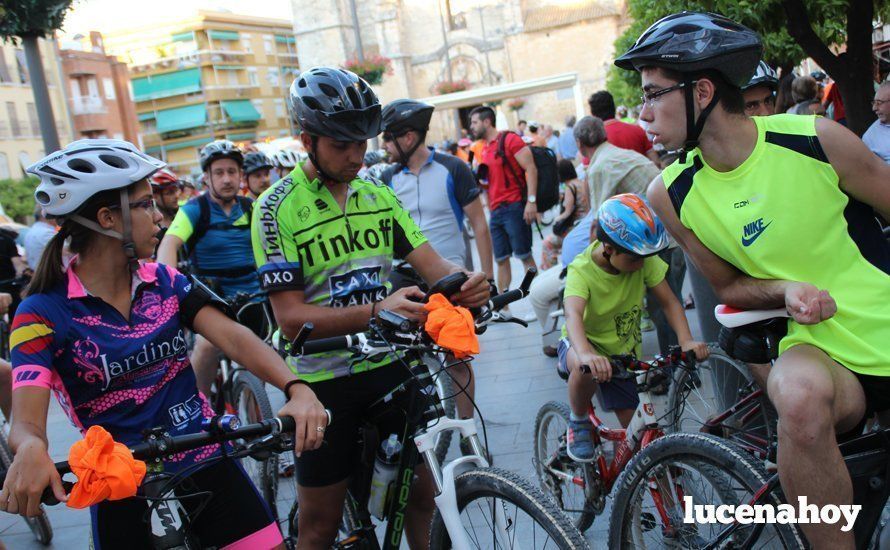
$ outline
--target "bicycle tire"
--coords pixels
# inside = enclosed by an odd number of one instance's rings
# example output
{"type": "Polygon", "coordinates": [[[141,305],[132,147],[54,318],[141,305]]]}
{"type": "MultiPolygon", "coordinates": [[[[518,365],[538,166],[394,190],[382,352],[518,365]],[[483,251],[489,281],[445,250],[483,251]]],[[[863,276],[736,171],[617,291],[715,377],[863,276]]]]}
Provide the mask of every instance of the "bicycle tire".
{"type": "Polygon", "coordinates": [[[565,453],[565,430],[570,418],[569,406],[562,402],[550,401],[539,409],[535,422],[533,444],[533,460],[541,490],[558,504],[565,514],[572,518],[575,525],[582,533],[589,529],[598,514],[602,512],[606,495],[596,489],[599,485],[599,478],[595,465],[573,462],[565,453]],[[547,430],[556,418],[562,421],[557,452],[561,454],[558,459],[561,471],[566,471],[566,466],[573,469],[567,472],[574,477],[580,477],[586,482],[583,490],[584,500],[580,513],[574,511],[576,507],[566,501],[566,489],[571,489],[574,484],[566,484],[564,479],[548,473],[544,468],[554,451],[544,448],[547,430]]]}
{"type": "MultiPolygon", "coordinates": [[[[237,372],[232,392],[234,406],[242,423],[254,423],[275,417],[262,381],[250,372],[242,370],[237,372]]],[[[273,513],[277,510],[276,502],[278,490],[278,454],[272,454],[267,460],[257,461],[250,457],[243,458],[242,463],[249,476],[266,501],[273,513]]]]}
{"type": "MultiPolygon", "coordinates": [[[[609,525],[608,548],[638,548],[632,537],[659,528],[654,514],[648,526],[640,524],[643,513],[637,514],[635,503],[636,497],[642,492],[648,492],[652,483],[658,483],[659,475],[668,469],[674,480],[682,479],[681,464],[685,467],[695,465],[710,483],[725,486],[716,488],[719,493],[737,495],[736,491],[727,485],[731,482],[738,483],[746,495],[724,504],[747,503],[753,494],[765,485],[769,477],[760,464],[747,452],[728,440],[702,433],[674,433],[658,439],[640,451],[626,467],[616,482],[609,525]]],[[[793,525],[776,524],[765,526],[777,534],[777,542],[785,549],[805,549],[804,540],[799,530],[793,525]]],[[[676,542],[683,548],[695,548],[709,544],[696,534],[688,533],[676,542]]],[[[782,503],[781,498],[773,493],[769,502],[774,505],[782,503]]],[[[736,540],[736,547],[751,547],[757,540],[744,545],[736,540]]],[[[744,528],[738,532],[737,538],[745,534],[744,528]]],[[[669,500],[662,497],[665,504],[669,500]]]]}
{"type": "MultiPolygon", "coordinates": [[[[673,382],[668,393],[668,405],[665,432],[701,431],[704,421],[711,416],[726,410],[757,387],[747,365],[732,358],[720,349],[712,348],[708,360],[693,371],[682,368],[675,369],[673,382]],[[707,391],[703,391],[709,385],[715,395],[712,401],[704,397],[707,391]]],[[[752,451],[767,453],[769,449],[752,440],[752,436],[764,439],[768,444],[776,439],[777,414],[765,392],[754,403],[742,409],[722,423],[720,432],[708,432],[730,440],[752,451]],[[755,405],[760,409],[753,411],[755,405]],[[749,412],[751,418],[745,418],[749,412]]]]}
{"type": "MultiPolygon", "coordinates": [[[[462,511],[477,499],[492,497],[511,503],[531,517],[543,530],[559,549],[586,549],[590,547],[569,518],[559,509],[553,501],[531,485],[528,481],[513,473],[496,468],[479,468],[463,472],[454,478],[458,510],[462,511]]],[[[440,511],[436,510],[431,526],[430,537],[430,550],[444,550],[453,548],[440,511]]],[[[552,547],[538,544],[526,538],[522,540],[523,547],[542,548],[552,547]]]]}
{"type": "MultiPolygon", "coordinates": [[[[40,507],[41,513],[39,516],[23,518],[31,530],[38,542],[43,545],[49,545],[53,537],[53,530],[45,509],[41,503],[40,507]]],[[[13,460],[13,454],[7,440],[5,430],[0,426],[0,462],[4,471],[8,470],[13,460]]]]}

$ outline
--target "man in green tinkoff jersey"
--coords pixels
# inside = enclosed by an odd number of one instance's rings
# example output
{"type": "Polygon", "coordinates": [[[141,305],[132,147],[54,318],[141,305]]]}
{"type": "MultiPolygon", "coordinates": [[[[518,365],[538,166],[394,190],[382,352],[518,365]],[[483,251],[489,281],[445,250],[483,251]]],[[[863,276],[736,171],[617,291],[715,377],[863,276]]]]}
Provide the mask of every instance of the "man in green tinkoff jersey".
{"type": "MultiPolygon", "coordinates": [[[[680,160],[664,170],[649,188],[648,196],[659,217],[710,282],[723,302],[740,308],[759,309],[785,306],[792,318],[768,380],[768,392],[779,414],[778,466],[785,495],[790,503],[803,494],[815,505],[851,503],[852,486],[835,441],[843,434],[861,430],[865,415],[890,407],[890,252],[875,219],[875,212],[890,218],[890,168],[869,152],[854,134],[830,120],[809,116],[781,115],[745,118],[741,89],[753,75],[763,48],[755,32],[719,15],[685,12],[665,17],[647,30],[630,50],[615,61],[619,67],[641,71],[644,94],[641,119],[647,121],[650,133],[669,150],[682,148],[680,160]]],[[[854,548],[853,536],[828,523],[800,525],[816,548],[854,548]]]]}
{"type": "MultiPolygon", "coordinates": [[[[394,256],[406,259],[429,284],[462,268],[439,257],[389,188],[357,178],[368,140],[381,132],[381,106],[371,87],[355,74],[341,69],[320,67],[304,71],[292,84],[289,97],[291,112],[303,132],[301,138],[310,159],[261,194],[253,210],[252,231],[254,253],[262,287],[268,291],[277,322],[286,338],[293,339],[306,321],[314,324],[313,338],[365,331],[371,317],[386,309],[421,322],[427,313],[416,299],[424,297],[416,286],[389,293],[389,274],[394,256]]],[[[301,380],[309,383],[336,420],[326,431],[323,448],[297,457],[300,548],[329,548],[336,537],[347,487],[357,452],[356,435],[370,405],[406,380],[410,374],[392,355],[377,361],[353,360],[346,351],[289,359],[289,365],[301,380]]],[[[405,534],[412,549],[426,548],[434,503],[430,474],[421,466],[410,494],[405,534]]],[[[375,418],[382,437],[405,434],[405,392],[395,395],[387,413],[375,418]]],[[[464,306],[479,306],[489,299],[489,286],[483,273],[469,273],[469,279],[453,300],[464,306]]]]}

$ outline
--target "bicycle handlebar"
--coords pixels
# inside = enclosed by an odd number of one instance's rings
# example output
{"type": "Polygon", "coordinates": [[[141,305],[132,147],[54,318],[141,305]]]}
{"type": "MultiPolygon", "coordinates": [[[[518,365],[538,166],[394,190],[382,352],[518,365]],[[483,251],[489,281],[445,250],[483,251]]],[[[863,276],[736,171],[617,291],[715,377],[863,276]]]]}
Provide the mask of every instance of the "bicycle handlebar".
{"type": "Polygon", "coordinates": [[[489,302],[491,310],[499,310],[513,302],[523,298],[528,295],[531,283],[537,273],[537,269],[531,267],[526,273],[520,285],[517,289],[507,291],[491,298],[489,302]]]}
{"type": "MultiPolygon", "coordinates": [[[[245,438],[250,438],[272,434],[295,432],[296,427],[295,420],[291,417],[285,416],[264,420],[257,423],[238,427],[237,423],[232,427],[227,427],[221,423],[215,428],[209,431],[175,436],[151,433],[146,436],[146,441],[130,448],[134,458],[141,460],[162,459],[171,455],[200,448],[212,444],[218,444],[245,438]]],[[[47,487],[42,496],[41,501],[46,504],[53,505],[58,503],[53,494],[51,488],[47,487]]],[[[71,472],[70,464],[66,461],[55,462],[56,469],[61,476],[71,472]]],[[[0,474],[0,487],[5,481],[7,470],[2,470],[0,474]]],[[[70,490],[71,482],[65,482],[66,490],[70,490]]]]}
{"type": "MultiPolygon", "coordinates": [[[[653,360],[648,362],[639,360],[630,355],[612,355],[609,360],[612,366],[612,380],[633,380],[639,372],[649,370],[655,368],[661,368],[679,363],[688,362],[694,364],[696,360],[695,352],[691,350],[687,351],[680,350],[678,346],[674,346],[667,356],[658,356],[653,360]]],[[[591,373],[590,365],[582,364],[580,367],[582,372],[587,373],[591,373]]]]}

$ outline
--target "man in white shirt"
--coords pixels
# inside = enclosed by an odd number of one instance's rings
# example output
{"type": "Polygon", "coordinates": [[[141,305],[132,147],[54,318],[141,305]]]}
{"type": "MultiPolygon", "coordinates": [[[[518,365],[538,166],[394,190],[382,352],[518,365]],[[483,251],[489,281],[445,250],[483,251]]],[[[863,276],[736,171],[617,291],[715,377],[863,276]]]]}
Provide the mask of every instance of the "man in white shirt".
{"type": "Polygon", "coordinates": [[[890,164],[890,79],[881,84],[876,93],[872,103],[872,107],[878,118],[869,128],[865,133],[862,138],[867,147],[878,156],[886,163],[890,164]]]}
{"type": "Polygon", "coordinates": [[[44,214],[42,208],[37,208],[35,212],[36,221],[27,232],[24,237],[23,245],[25,249],[25,254],[28,267],[32,270],[36,270],[44,249],[49,241],[57,233],[57,226],[54,220],[47,219],[44,214]]]}

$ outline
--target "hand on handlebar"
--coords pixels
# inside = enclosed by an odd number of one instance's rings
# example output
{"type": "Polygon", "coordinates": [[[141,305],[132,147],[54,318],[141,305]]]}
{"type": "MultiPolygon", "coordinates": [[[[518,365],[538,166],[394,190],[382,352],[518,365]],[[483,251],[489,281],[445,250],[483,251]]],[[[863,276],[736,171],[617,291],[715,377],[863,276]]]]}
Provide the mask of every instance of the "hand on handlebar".
{"type": "Polygon", "coordinates": [[[47,451],[45,442],[34,440],[20,446],[7,473],[0,496],[0,511],[31,517],[37,516],[41,513],[40,508],[41,498],[46,488],[50,486],[55,497],[59,502],[66,502],[68,497],[63,486],[61,477],[47,451]]]}
{"type": "Polygon", "coordinates": [[[308,385],[302,384],[293,384],[291,391],[292,398],[278,411],[277,416],[291,416],[295,421],[296,426],[295,443],[295,451],[298,457],[304,451],[310,451],[320,448],[324,438],[324,430],[328,424],[328,416],[322,404],[308,385]]]}
{"type": "Polygon", "coordinates": [[[696,362],[701,362],[708,358],[710,350],[706,343],[693,340],[689,340],[680,343],[681,349],[685,352],[691,351],[694,353],[696,362]]]}
{"type": "Polygon", "coordinates": [[[479,307],[487,303],[490,297],[490,286],[485,274],[481,272],[464,272],[470,277],[461,287],[460,292],[451,297],[452,303],[466,307],[479,307]]]}
{"type": "Polygon", "coordinates": [[[387,310],[400,315],[411,321],[422,323],[426,320],[427,313],[421,301],[425,295],[417,286],[411,286],[405,288],[399,289],[377,304],[375,311],[378,313],[383,310],[387,310]]]}
{"type": "Polygon", "coordinates": [[[808,283],[799,283],[795,282],[787,285],[785,292],[785,301],[786,309],[795,321],[801,324],[816,324],[833,317],[837,310],[837,305],[827,290],[820,290],[815,286],[808,283]]]}
{"type": "Polygon", "coordinates": [[[601,382],[607,382],[611,379],[613,369],[610,360],[606,357],[593,353],[581,353],[579,356],[580,365],[587,365],[596,381],[601,382]]]}

